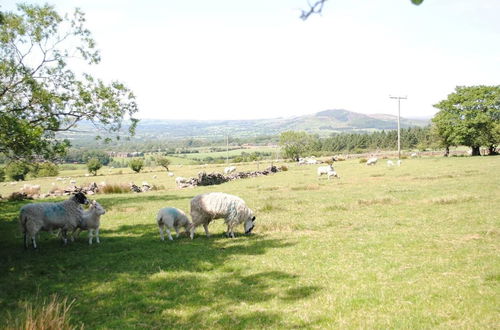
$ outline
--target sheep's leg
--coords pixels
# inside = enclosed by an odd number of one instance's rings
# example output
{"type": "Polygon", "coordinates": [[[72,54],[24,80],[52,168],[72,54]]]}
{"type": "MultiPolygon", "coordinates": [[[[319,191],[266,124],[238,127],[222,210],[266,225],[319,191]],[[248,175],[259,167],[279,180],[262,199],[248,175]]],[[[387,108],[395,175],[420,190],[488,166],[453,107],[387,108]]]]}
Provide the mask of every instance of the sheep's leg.
{"type": "Polygon", "coordinates": [[[171,233],[168,227],[166,227],[165,230],[168,236],[169,240],[171,240],[172,242],[173,239],[171,235],[171,233]]]}
{"type": "Polygon", "coordinates": [[[190,235],[190,239],[192,240],[194,236],[195,227],[194,223],[189,229],[190,235]]]}
{"type": "Polygon", "coordinates": [[[35,237],[37,236],[33,235],[31,238],[34,249],[36,249],[37,248],[36,241],[35,237]]]}
{"type": "Polygon", "coordinates": [[[89,245],[92,245],[93,235],[93,229],[88,228],[90,229],[88,229],[89,235],[89,245]]]}
{"type": "Polygon", "coordinates": [[[62,229],[61,234],[62,232],[62,238],[65,246],[66,244],[67,246],[67,229],[62,229]]]}
{"type": "Polygon", "coordinates": [[[211,237],[210,236],[208,229],[208,224],[206,223],[204,223],[203,226],[207,237],[211,237]]]}
{"type": "Polygon", "coordinates": [[[174,228],[176,232],[176,238],[179,238],[180,233],[179,232],[179,227],[175,226],[177,227],[174,227],[174,228]]]}
{"type": "Polygon", "coordinates": [[[99,245],[100,244],[99,235],[99,228],[98,228],[96,229],[95,230],[96,241],[99,245]]]}
{"type": "Polygon", "coordinates": [[[164,225],[163,224],[159,224],[159,231],[161,240],[164,241],[164,236],[163,229],[164,225]]]}

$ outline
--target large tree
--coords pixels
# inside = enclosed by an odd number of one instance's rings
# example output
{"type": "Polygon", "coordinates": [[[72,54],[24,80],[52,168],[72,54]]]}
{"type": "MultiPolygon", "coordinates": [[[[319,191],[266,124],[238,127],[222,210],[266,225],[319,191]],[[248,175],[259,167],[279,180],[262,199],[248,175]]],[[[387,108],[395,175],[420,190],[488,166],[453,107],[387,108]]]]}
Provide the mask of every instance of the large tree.
{"type": "Polygon", "coordinates": [[[296,161],[301,157],[305,156],[305,153],[311,151],[314,141],[312,137],[305,132],[287,131],[280,134],[280,139],[279,143],[282,149],[283,154],[286,158],[290,158],[296,161]]]}
{"type": "Polygon", "coordinates": [[[496,86],[469,86],[471,87],[460,86],[456,87],[455,92],[450,94],[447,99],[445,99],[433,106],[440,110],[433,119],[436,131],[445,146],[456,145],[464,145],[472,148],[472,155],[480,155],[480,146],[486,146],[490,149],[490,153],[494,153],[497,146],[500,141],[499,129],[500,121],[500,85],[496,86]]]}
{"type": "Polygon", "coordinates": [[[74,129],[77,123],[82,120],[87,120],[93,123],[97,130],[111,133],[117,137],[121,134],[123,119],[130,119],[129,133],[133,134],[137,121],[133,116],[138,110],[133,93],[120,82],[105,83],[99,79],[71,68],[81,68],[82,72],[86,67],[100,63],[99,53],[95,48],[95,42],[90,33],[85,27],[85,18],[82,12],[76,8],[72,15],[60,16],[50,4],[42,6],[23,4],[17,6],[17,12],[3,12],[0,21],[0,152],[12,159],[28,160],[33,159],[52,159],[64,153],[70,143],[59,138],[56,133],[74,129]],[[86,66],[84,69],[78,61],[86,66]]]}

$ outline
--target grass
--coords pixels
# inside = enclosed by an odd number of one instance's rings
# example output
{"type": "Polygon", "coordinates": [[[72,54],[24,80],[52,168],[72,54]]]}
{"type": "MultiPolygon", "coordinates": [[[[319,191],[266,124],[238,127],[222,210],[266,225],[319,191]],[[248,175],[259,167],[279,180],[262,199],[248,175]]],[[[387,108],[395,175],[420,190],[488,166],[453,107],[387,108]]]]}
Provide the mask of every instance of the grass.
{"type": "MultiPolygon", "coordinates": [[[[101,218],[101,244],[87,245],[84,233],[77,242],[63,247],[55,236],[45,233],[40,236],[39,249],[24,251],[16,219],[20,207],[28,202],[0,202],[0,319],[24,318],[26,301],[49,300],[56,292],[61,303],[73,302],[69,314],[71,326],[83,324],[88,328],[450,328],[497,328],[500,323],[500,219],[498,209],[500,199],[498,170],[500,157],[423,158],[406,160],[401,167],[388,169],[384,163],[369,167],[352,159],[334,165],[341,180],[317,179],[316,166],[288,166],[290,170],[268,176],[233,181],[217,186],[177,189],[172,178],[158,174],[158,183],[165,186],[164,190],[138,194],[128,193],[93,196],[109,211],[101,218]],[[257,217],[254,236],[243,236],[239,226],[237,239],[223,238],[224,227],[220,219],[209,225],[212,238],[205,238],[201,227],[192,241],[184,235],[172,242],[161,242],[155,222],[156,211],[169,205],[188,211],[189,201],[194,195],[209,191],[221,191],[241,196],[255,212],[257,217]]],[[[176,172],[189,175],[203,169],[198,166],[176,167],[176,172]]],[[[131,174],[103,176],[106,181],[127,182],[131,174]]],[[[257,164],[246,164],[248,171],[257,164]]]]}

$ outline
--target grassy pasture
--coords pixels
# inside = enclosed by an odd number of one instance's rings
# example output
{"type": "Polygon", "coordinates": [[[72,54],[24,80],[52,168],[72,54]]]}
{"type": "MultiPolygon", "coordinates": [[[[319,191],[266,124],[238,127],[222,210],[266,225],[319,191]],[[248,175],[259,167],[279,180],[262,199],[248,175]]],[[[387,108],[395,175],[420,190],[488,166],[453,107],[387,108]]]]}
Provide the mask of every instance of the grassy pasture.
{"type": "MultiPolygon", "coordinates": [[[[70,312],[72,325],[84,324],[86,328],[444,328],[497,328],[500,323],[500,224],[499,157],[425,158],[404,160],[401,167],[388,168],[383,160],[373,168],[352,160],[335,164],[341,180],[317,179],[314,166],[289,165],[289,171],[268,176],[234,181],[222,185],[180,190],[164,172],[128,173],[101,176],[106,181],[129,182],[151,181],[154,174],[166,190],[140,194],[98,195],[97,199],[109,211],[102,219],[101,244],[87,245],[84,232],[77,242],[64,247],[54,236],[42,232],[38,250],[23,250],[16,218],[22,202],[0,202],[0,320],[19,316],[25,301],[38,303],[54,294],[74,302],[70,312]],[[254,235],[227,239],[221,235],[225,228],[220,219],[209,226],[213,237],[205,238],[200,227],[193,241],[184,236],[171,242],[160,242],[155,221],[156,212],[160,207],[175,206],[188,212],[189,201],[194,195],[210,191],[221,191],[241,196],[256,213],[257,221],[254,235]]],[[[193,176],[202,169],[222,171],[223,167],[182,166],[173,169],[176,175],[193,176]]],[[[245,164],[241,170],[256,169],[257,164],[245,164]]]]}

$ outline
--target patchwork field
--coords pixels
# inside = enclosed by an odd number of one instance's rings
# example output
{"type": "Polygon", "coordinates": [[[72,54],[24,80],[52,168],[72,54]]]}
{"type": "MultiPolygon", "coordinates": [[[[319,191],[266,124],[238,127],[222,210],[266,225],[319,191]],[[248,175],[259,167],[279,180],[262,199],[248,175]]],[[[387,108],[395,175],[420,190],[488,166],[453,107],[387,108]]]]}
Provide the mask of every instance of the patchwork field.
{"type": "MultiPolygon", "coordinates": [[[[148,182],[164,186],[164,190],[138,194],[93,195],[109,211],[102,217],[101,244],[87,245],[86,232],[75,242],[64,247],[54,235],[46,233],[40,235],[38,250],[24,250],[17,220],[19,208],[27,202],[0,202],[0,320],[5,320],[4,327],[14,327],[26,314],[27,306],[43,306],[56,294],[56,302],[72,304],[68,313],[71,325],[89,328],[148,328],[468,328],[498,328],[500,321],[500,175],[500,157],[435,157],[403,160],[402,166],[388,168],[383,160],[371,168],[352,159],[334,164],[341,180],[317,179],[315,166],[287,165],[290,170],[269,176],[233,181],[222,185],[179,190],[175,186],[174,179],[158,168],[140,174],[100,171],[103,175],[93,178],[83,176],[84,172],[60,173],[76,179],[79,185],[93,180],[111,183],[148,182]],[[189,200],[195,195],[211,191],[220,191],[241,196],[255,212],[257,220],[253,236],[244,236],[239,226],[236,239],[227,239],[222,234],[225,228],[221,219],[210,224],[211,238],[206,238],[199,227],[193,241],[185,236],[164,242],[160,241],[155,219],[158,209],[170,205],[189,212],[189,200]]],[[[222,172],[223,167],[173,166],[171,170],[178,176],[194,176],[201,170],[222,172]]],[[[263,170],[269,163],[239,165],[237,170],[263,170]]],[[[29,182],[42,184],[43,191],[51,189],[54,177],[29,182]]],[[[0,193],[4,196],[19,188],[21,184],[1,186],[0,193]]]]}

